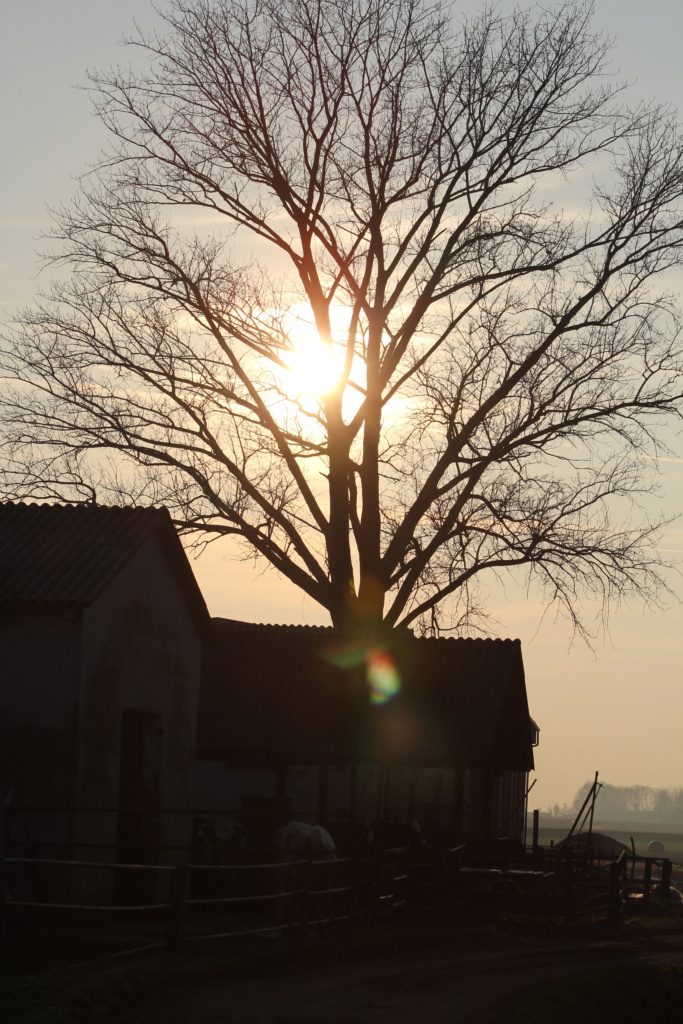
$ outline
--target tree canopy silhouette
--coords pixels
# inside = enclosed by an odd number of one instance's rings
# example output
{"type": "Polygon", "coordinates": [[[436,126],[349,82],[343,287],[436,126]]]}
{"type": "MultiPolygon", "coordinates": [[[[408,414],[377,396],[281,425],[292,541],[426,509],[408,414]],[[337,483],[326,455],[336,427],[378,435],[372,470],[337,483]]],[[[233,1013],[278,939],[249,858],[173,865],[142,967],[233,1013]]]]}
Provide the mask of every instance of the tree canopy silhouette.
{"type": "Polygon", "coordinates": [[[455,11],[418,0],[170,0],[164,33],[128,40],[148,57],[147,72],[121,68],[90,76],[96,109],[112,140],[72,205],[56,213],[57,261],[70,270],[16,324],[4,344],[4,488],[6,496],[163,502],[182,529],[204,540],[231,533],[329,611],[333,623],[411,624],[423,629],[477,627],[487,612],[482,582],[510,571],[525,573],[581,627],[579,596],[656,598],[664,582],[654,540],[659,524],[632,517],[633,501],[649,483],[664,418],[681,412],[681,346],[675,302],[654,290],[658,279],[681,263],[683,158],[675,116],[649,104],[627,109],[606,73],[609,47],[592,29],[590,5],[564,4],[552,12],[483,13],[458,25],[455,11]]]}

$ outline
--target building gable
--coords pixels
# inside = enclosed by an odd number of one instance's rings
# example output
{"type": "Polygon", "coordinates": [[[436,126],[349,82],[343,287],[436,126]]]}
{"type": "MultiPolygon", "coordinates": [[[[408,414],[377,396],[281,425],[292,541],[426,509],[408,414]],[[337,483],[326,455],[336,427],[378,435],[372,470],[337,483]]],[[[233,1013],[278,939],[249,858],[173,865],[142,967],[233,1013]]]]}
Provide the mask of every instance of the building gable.
{"type": "Polygon", "coordinates": [[[94,602],[134,555],[153,535],[158,538],[197,626],[206,639],[210,636],[211,629],[208,611],[168,512],[165,508],[82,505],[32,504],[6,502],[0,504],[0,608],[12,608],[59,605],[88,606],[94,602]]]}

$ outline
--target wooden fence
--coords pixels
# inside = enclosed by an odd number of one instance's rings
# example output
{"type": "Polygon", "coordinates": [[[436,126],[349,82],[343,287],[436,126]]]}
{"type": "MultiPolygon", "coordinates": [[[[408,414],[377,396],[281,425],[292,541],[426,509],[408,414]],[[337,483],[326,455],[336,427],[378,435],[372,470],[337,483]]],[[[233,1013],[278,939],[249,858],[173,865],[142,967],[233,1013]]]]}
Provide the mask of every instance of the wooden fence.
{"type": "Polygon", "coordinates": [[[670,859],[659,857],[631,856],[626,857],[626,875],[624,883],[624,899],[641,899],[646,905],[655,897],[665,903],[669,901],[671,889],[673,864],[670,859]]]}
{"type": "Polygon", "coordinates": [[[445,858],[436,877],[416,877],[413,887],[413,902],[426,910],[438,908],[441,913],[468,915],[479,912],[489,912],[559,919],[569,924],[581,917],[606,916],[614,919],[622,905],[625,868],[623,862],[616,861],[597,863],[586,858],[556,856],[545,864],[536,854],[522,860],[501,866],[471,865],[462,863],[462,858],[452,857],[445,858]]]}
{"type": "Polygon", "coordinates": [[[120,956],[148,949],[177,948],[182,943],[289,931],[343,921],[371,924],[407,907],[432,915],[466,916],[503,913],[545,917],[570,923],[585,917],[606,916],[614,920],[627,900],[639,899],[646,903],[656,897],[666,902],[671,884],[671,861],[665,858],[629,857],[624,853],[616,860],[593,855],[538,848],[511,854],[474,853],[471,847],[413,852],[408,848],[376,849],[373,856],[317,859],[278,859],[272,851],[240,851],[240,861],[228,864],[187,863],[176,866],[12,856],[0,858],[0,965],[13,945],[13,930],[25,915],[37,929],[48,914],[73,927],[77,922],[104,924],[128,918],[135,921],[156,922],[156,941],[134,945],[109,955],[120,956]],[[137,888],[138,893],[152,893],[156,898],[122,904],[114,900],[93,903],[54,899],[22,898],[22,880],[53,869],[68,873],[69,880],[86,872],[110,871],[114,878],[124,872],[153,882],[137,888]]]}
{"type": "Polygon", "coordinates": [[[630,857],[624,852],[616,859],[604,858],[598,853],[535,848],[515,856],[493,855],[489,852],[474,857],[470,848],[457,848],[434,859],[417,859],[411,869],[411,901],[414,906],[433,913],[470,916],[477,913],[504,913],[561,920],[568,924],[581,919],[602,916],[615,920],[628,900],[641,899],[646,903],[656,898],[665,904],[669,901],[672,871],[671,860],[664,858],[630,857]]]}
{"type": "Polygon", "coordinates": [[[21,915],[31,914],[36,928],[45,915],[56,915],[68,925],[78,919],[100,924],[127,917],[164,922],[164,939],[109,954],[120,956],[151,949],[176,948],[182,943],[295,930],[342,921],[375,922],[381,917],[408,905],[409,849],[379,850],[370,858],[276,859],[271,849],[268,861],[261,860],[262,851],[250,851],[256,863],[156,865],[11,856],[0,859],[0,966],[5,963],[12,941],[12,927],[21,915]],[[71,873],[99,871],[134,874],[151,873],[164,878],[162,898],[153,902],[122,904],[113,901],[89,903],[61,900],[12,898],[20,870],[40,871],[53,868],[71,873]]]}

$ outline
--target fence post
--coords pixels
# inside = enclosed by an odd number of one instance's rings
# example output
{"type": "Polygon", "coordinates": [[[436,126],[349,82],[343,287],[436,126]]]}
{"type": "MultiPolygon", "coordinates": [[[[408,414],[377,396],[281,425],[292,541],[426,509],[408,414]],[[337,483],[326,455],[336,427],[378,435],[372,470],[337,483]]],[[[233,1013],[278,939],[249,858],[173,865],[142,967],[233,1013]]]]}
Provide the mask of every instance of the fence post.
{"type": "Polygon", "coordinates": [[[4,974],[6,947],[6,868],[4,855],[0,859],[0,975],[4,974]]]}
{"type": "Polygon", "coordinates": [[[565,922],[567,927],[571,924],[572,916],[573,893],[574,879],[574,869],[572,852],[570,847],[567,857],[567,880],[566,907],[565,922]]]}
{"type": "Polygon", "coordinates": [[[649,903],[650,897],[652,866],[652,860],[648,858],[645,862],[643,884],[643,897],[644,903],[649,903]]]}
{"type": "Polygon", "coordinates": [[[348,868],[348,872],[349,891],[347,895],[349,915],[351,920],[357,914],[360,905],[359,882],[359,874],[357,869],[356,856],[355,851],[352,851],[348,868]]]}
{"type": "Polygon", "coordinates": [[[609,865],[610,900],[609,911],[609,920],[612,922],[618,920],[620,907],[620,889],[619,882],[624,869],[625,857],[625,852],[623,851],[617,861],[612,861],[609,865]]]}
{"type": "Polygon", "coordinates": [[[308,859],[303,866],[303,886],[304,892],[302,906],[302,919],[301,923],[304,929],[306,929],[310,920],[313,865],[312,859],[308,859]]]}
{"type": "Polygon", "coordinates": [[[532,844],[532,851],[534,855],[538,854],[539,850],[539,809],[533,809],[533,821],[532,844]]]}
{"type": "Polygon", "coordinates": [[[186,863],[176,867],[171,877],[169,909],[167,928],[167,944],[170,949],[177,949],[180,944],[184,907],[187,896],[189,877],[189,867],[186,863]]]}
{"type": "Polygon", "coordinates": [[[661,890],[661,898],[663,902],[668,903],[670,896],[670,890],[672,871],[672,860],[664,858],[662,865],[661,890]]]}
{"type": "Polygon", "coordinates": [[[384,853],[383,844],[378,835],[374,852],[372,895],[371,910],[371,924],[374,928],[378,921],[381,902],[381,884],[383,876],[383,865],[384,853]]]}

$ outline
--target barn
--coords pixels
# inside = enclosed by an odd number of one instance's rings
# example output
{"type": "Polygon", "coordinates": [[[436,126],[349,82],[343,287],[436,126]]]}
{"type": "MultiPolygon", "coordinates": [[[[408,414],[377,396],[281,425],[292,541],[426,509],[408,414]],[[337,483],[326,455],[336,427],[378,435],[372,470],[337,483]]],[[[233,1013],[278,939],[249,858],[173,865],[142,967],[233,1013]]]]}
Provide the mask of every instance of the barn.
{"type": "Polygon", "coordinates": [[[324,627],[265,625],[213,618],[215,641],[204,653],[198,723],[195,804],[241,818],[257,844],[270,842],[275,829],[289,818],[316,821],[335,830],[378,817],[403,822],[416,818],[451,835],[523,838],[527,777],[534,766],[533,751],[539,731],[529,714],[520,641],[514,640],[415,637],[409,630],[349,635],[324,627]]]}
{"type": "Polygon", "coordinates": [[[323,627],[264,625],[211,617],[166,509],[10,503],[0,504],[0,806],[5,814],[2,834],[16,852],[123,862],[174,863],[186,857],[199,821],[241,820],[254,846],[271,844],[275,830],[289,818],[319,822],[338,832],[378,817],[406,823],[414,818],[449,835],[520,838],[524,832],[526,784],[539,731],[529,716],[520,641],[416,637],[407,629],[352,635],[323,627]]]}
{"type": "Polygon", "coordinates": [[[9,503],[0,504],[0,795],[5,811],[5,839],[42,856],[111,857],[155,863],[161,847],[187,846],[191,837],[191,816],[160,816],[161,807],[191,808],[202,645],[213,635],[209,614],[168,512],[164,509],[9,503]]]}

